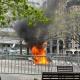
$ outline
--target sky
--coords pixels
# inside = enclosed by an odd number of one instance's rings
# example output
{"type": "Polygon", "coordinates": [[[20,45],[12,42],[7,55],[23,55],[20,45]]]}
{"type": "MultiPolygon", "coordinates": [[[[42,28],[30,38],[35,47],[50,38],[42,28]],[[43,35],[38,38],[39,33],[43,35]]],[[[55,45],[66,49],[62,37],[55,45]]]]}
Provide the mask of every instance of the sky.
{"type": "Polygon", "coordinates": [[[44,0],[28,0],[31,1],[38,2],[42,3],[44,0]]]}
{"type": "Polygon", "coordinates": [[[28,0],[28,1],[40,3],[40,7],[42,4],[42,3],[46,0],[28,0]]]}

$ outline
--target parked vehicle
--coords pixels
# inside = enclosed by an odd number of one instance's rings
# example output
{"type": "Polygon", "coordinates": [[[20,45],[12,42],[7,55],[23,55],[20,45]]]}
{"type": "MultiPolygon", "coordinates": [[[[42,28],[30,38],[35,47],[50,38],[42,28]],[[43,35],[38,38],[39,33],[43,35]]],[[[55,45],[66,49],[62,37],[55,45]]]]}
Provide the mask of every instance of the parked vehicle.
{"type": "MultiPolygon", "coordinates": [[[[9,55],[20,55],[20,49],[10,49],[9,51],[9,55]]],[[[22,54],[25,55],[26,55],[27,51],[23,49],[22,50],[22,54]]]]}
{"type": "Polygon", "coordinates": [[[76,56],[80,55],[80,49],[67,49],[66,51],[65,49],[65,53],[68,57],[69,56],[73,55],[76,56]]]}

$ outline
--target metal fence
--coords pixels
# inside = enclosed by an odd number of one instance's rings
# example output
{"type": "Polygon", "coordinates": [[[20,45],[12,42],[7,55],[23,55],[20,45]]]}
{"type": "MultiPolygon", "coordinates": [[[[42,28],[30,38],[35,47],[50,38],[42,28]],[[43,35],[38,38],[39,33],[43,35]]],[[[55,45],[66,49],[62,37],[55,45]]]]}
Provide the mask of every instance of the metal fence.
{"type": "MultiPolygon", "coordinates": [[[[33,62],[32,57],[34,56],[28,55],[25,56],[21,55],[22,56],[18,55],[5,55],[7,56],[3,55],[0,55],[0,73],[3,74],[24,74],[31,75],[29,74],[33,75],[37,74],[38,75],[42,73],[43,72],[57,72],[57,66],[64,65],[68,66],[71,65],[73,66],[73,71],[76,72],[80,72],[80,62],[79,64],[80,60],[80,57],[76,56],[72,57],[74,56],[55,56],[51,57],[51,61],[52,60],[49,64],[45,65],[37,64],[39,65],[33,64],[33,62]]],[[[40,55],[39,57],[41,57],[40,55]]]]}

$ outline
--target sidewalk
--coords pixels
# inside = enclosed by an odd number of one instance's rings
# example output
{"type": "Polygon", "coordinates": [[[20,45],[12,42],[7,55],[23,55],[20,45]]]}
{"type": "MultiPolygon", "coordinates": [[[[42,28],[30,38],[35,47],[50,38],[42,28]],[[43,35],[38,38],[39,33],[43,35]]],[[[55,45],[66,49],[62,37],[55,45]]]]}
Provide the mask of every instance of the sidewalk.
{"type": "Polygon", "coordinates": [[[32,80],[36,79],[37,80],[41,80],[41,75],[27,75],[15,74],[0,74],[1,78],[1,80],[32,80]]]}

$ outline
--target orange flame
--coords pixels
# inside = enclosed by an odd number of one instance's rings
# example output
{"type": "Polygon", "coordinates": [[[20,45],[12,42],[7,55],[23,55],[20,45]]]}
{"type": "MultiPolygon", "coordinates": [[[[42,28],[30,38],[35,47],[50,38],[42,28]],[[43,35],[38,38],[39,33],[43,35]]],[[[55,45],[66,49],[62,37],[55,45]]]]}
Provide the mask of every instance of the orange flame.
{"type": "Polygon", "coordinates": [[[34,64],[48,64],[49,63],[46,56],[46,52],[45,48],[41,47],[40,48],[40,44],[39,47],[35,46],[32,47],[32,53],[34,57],[33,60],[34,64]]]}

